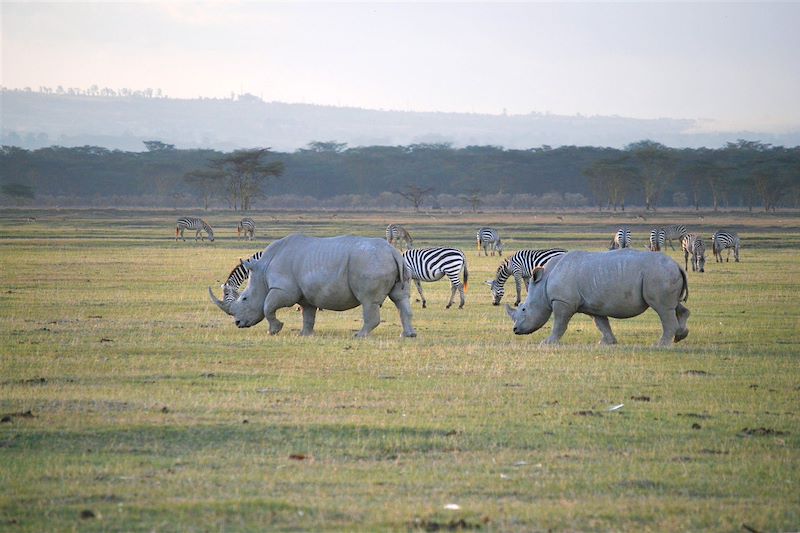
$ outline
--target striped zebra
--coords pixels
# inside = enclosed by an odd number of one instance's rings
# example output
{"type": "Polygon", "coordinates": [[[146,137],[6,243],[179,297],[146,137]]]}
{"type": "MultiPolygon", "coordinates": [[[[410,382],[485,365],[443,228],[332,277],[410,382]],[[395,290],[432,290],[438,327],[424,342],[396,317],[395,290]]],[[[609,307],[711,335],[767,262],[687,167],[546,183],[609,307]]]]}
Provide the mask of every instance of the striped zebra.
{"type": "Polygon", "coordinates": [[[204,231],[208,236],[210,241],[214,242],[214,236],[212,228],[202,219],[198,217],[183,217],[178,219],[177,219],[175,240],[177,241],[179,236],[185,241],[184,232],[187,229],[196,231],[195,241],[199,236],[203,241],[205,237],[200,234],[204,231]]]}
{"type": "Polygon", "coordinates": [[[702,239],[699,235],[692,233],[688,233],[682,238],[681,245],[684,252],[685,264],[685,270],[688,270],[688,258],[690,254],[692,257],[692,271],[704,272],[705,256],[705,245],[702,239]]]}
{"type": "Polygon", "coordinates": [[[249,240],[251,240],[254,238],[255,228],[255,222],[252,218],[244,217],[239,222],[237,226],[237,239],[240,239],[242,235],[249,240]]]}
{"type": "MultiPolygon", "coordinates": [[[[225,283],[221,285],[223,292],[223,302],[227,304],[237,299],[242,286],[249,278],[249,274],[243,265],[241,258],[239,263],[229,274],[225,283]]],[[[249,258],[249,261],[256,261],[260,259],[264,251],[259,251],[249,258]]]]}
{"type": "Polygon", "coordinates": [[[666,231],[662,228],[657,228],[650,231],[649,244],[649,250],[658,252],[663,250],[665,246],[666,238],[666,231]]]}
{"type": "Polygon", "coordinates": [[[632,242],[630,229],[626,227],[621,227],[623,228],[619,228],[612,239],[609,250],[626,248],[630,248],[632,242]]]}
{"type": "Polygon", "coordinates": [[[491,250],[491,255],[494,256],[497,250],[498,255],[502,256],[503,246],[497,230],[490,227],[482,227],[476,232],[476,237],[478,253],[479,254],[482,248],[486,257],[488,254],[487,249],[491,250]]]}
{"type": "Polygon", "coordinates": [[[493,305],[498,305],[504,295],[504,287],[508,278],[513,275],[516,286],[516,297],[515,306],[519,305],[521,298],[521,285],[524,280],[526,291],[533,271],[536,267],[542,267],[555,257],[565,254],[566,250],[558,248],[551,249],[523,250],[518,251],[501,263],[496,272],[496,278],[485,282],[491,289],[493,300],[493,305]]]}
{"type": "Polygon", "coordinates": [[[717,262],[722,262],[722,252],[726,249],[728,249],[728,253],[726,258],[726,262],[729,262],[731,250],[733,250],[735,262],[739,262],[740,239],[737,233],[732,231],[717,231],[712,238],[712,251],[717,262]]]}
{"type": "Polygon", "coordinates": [[[399,245],[400,241],[404,241],[407,249],[411,249],[413,246],[413,240],[409,233],[403,226],[396,224],[389,224],[386,229],[386,240],[391,244],[400,247],[399,245]]]}
{"type": "Polygon", "coordinates": [[[676,224],[672,225],[664,226],[660,229],[663,229],[665,233],[665,239],[669,244],[672,250],[675,251],[675,247],[673,246],[672,241],[674,239],[681,243],[684,237],[688,232],[686,226],[681,224],[676,224]]]}
{"type": "Polygon", "coordinates": [[[406,266],[410,272],[422,301],[422,307],[426,308],[426,300],[422,290],[421,281],[430,282],[437,281],[447,274],[451,285],[451,295],[446,308],[450,308],[453,303],[456,291],[459,290],[460,300],[459,308],[463,308],[465,303],[465,297],[464,293],[467,287],[468,279],[468,270],[465,256],[462,251],[454,248],[441,247],[412,249],[403,252],[404,260],[406,266]],[[463,285],[459,277],[463,269],[463,285]]]}

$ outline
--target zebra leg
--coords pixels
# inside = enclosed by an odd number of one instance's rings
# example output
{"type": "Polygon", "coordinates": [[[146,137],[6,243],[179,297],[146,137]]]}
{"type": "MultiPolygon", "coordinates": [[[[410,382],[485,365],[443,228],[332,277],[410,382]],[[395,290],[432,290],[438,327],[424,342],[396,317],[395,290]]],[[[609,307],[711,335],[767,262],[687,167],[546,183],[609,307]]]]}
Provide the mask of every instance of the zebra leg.
{"type": "MultiPolygon", "coordinates": [[[[457,288],[457,281],[456,284],[455,284],[451,282],[451,293],[450,298],[447,305],[446,304],[446,309],[449,309],[452,305],[454,301],[455,295],[457,288]]],[[[461,305],[460,307],[463,307],[463,294],[462,296],[461,305]]]]}
{"type": "Polygon", "coordinates": [[[389,297],[398,309],[403,330],[402,337],[416,337],[417,335],[412,325],[412,311],[409,297],[409,293],[407,285],[400,283],[396,283],[389,295],[389,297]]]}
{"type": "Polygon", "coordinates": [[[735,262],[739,263],[739,247],[737,244],[734,248],[734,254],[735,262]]]}
{"type": "Polygon", "coordinates": [[[678,322],[678,329],[675,334],[674,341],[676,343],[684,339],[688,336],[689,331],[687,327],[687,323],[690,313],[688,309],[679,302],[676,308],[676,318],[678,322]]]}
{"type": "Polygon", "coordinates": [[[519,273],[515,272],[514,274],[516,289],[516,300],[514,305],[515,307],[519,305],[521,301],[521,277],[519,273]]]}
{"type": "Polygon", "coordinates": [[[363,326],[361,330],[355,334],[355,337],[363,338],[368,336],[368,334],[380,324],[380,305],[373,302],[366,302],[362,304],[363,326]]]}
{"type": "Polygon", "coordinates": [[[675,252],[675,249],[672,242],[672,239],[668,239],[669,244],[673,252],[674,250],[675,252]]]}
{"type": "MultiPolygon", "coordinates": [[[[688,259],[689,253],[686,251],[684,251],[685,266],[684,270],[687,271],[688,271],[688,259]]],[[[694,263],[693,266],[693,271],[694,269],[694,263]]]]}
{"type": "Polygon", "coordinates": [[[617,340],[613,333],[609,322],[608,317],[602,316],[594,316],[592,317],[597,328],[599,329],[603,336],[600,342],[601,344],[610,345],[617,344],[617,340]]]}
{"type": "Polygon", "coordinates": [[[424,296],[420,280],[416,279],[413,280],[415,284],[421,299],[423,308],[426,308],[426,300],[424,296]]]}
{"type": "Polygon", "coordinates": [[[314,334],[314,327],[317,308],[314,306],[306,305],[302,306],[303,318],[303,327],[300,336],[310,336],[314,334]]]}

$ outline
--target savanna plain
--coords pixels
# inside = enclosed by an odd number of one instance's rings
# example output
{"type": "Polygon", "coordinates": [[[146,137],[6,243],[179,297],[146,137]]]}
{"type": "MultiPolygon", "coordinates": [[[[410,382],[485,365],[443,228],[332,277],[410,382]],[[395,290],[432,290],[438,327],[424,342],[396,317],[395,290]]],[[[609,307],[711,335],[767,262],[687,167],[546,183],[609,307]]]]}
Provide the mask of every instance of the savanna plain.
{"type": "MultiPolygon", "coordinates": [[[[800,214],[658,212],[643,219],[626,212],[468,213],[254,212],[258,230],[254,242],[236,240],[237,214],[226,211],[5,209],[0,214],[0,531],[468,530],[509,531],[784,531],[800,529],[800,214]],[[631,225],[635,247],[643,249],[649,228],[678,221],[708,238],[721,227],[736,229],[742,240],[741,262],[715,263],[709,250],[705,273],[689,272],[689,337],[668,349],[654,348],[661,329],[655,312],[611,323],[621,344],[598,346],[600,335],[588,317],[576,315],[559,347],[540,347],[552,324],[529,336],[515,336],[503,308],[493,306],[487,286],[502,258],[477,255],[474,230],[485,224],[499,228],[508,254],[522,248],[606,249],[616,226],[631,225]],[[301,317],[293,308],[278,313],[286,325],[278,336],[268,336],[266,323],[242,330],[208,300],[207,286],[216,290],[238,261],[295,230],[318,236],[352,234],[381,237],[388,222],[405,224],[418,246],[449,245],[465,250],[470,271],[466,308],[445,310],[449,282],[424,283],[429,308],[423,310],[412,287],[416,339],[402,339],[398,313],[387,299],[380,326],[365,340],[352,338],[362,322],[360,310],[318,313],[315,337],[300,337],[301,317]],[[216,242],[174,241],[176,217],[189,214],[201,215],[215,228],[216,242]]],[[[513,303],[513,283],[509,283],[504,301],[513,303]]],[[[682,252],[665,251],[683,266],[682,252]]]]}

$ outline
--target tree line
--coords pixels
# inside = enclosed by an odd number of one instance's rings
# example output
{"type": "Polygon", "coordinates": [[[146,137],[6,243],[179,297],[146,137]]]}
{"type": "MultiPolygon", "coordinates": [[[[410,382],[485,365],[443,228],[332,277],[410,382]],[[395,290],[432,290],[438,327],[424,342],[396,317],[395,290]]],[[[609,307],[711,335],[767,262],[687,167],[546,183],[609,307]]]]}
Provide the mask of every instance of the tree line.
{"type": "MultiPolygon", "coordinates": [[[[42,197],[84,199],[93,203],[122,198],[138,198],[144,207],[149,203],[224,207],[246,211],[262,205],[272,205],[271,197],[313,198],[322,201],[344,196],[393,198],[414,208],[437,207],[438,199],[461,202],[465,208],[475,210],[494,202],[522,198],[534,200],[570,198],[571,206],[584,202],[600,209],[621,210],[633,204],[652,211],[662,207],[759,208],[770,212],[779,207],[800,207],[800,147],[773,146],[756,141],[739,140],[719,149],[674,149],[646,139],[621,149],[568,146],[511,150],[495,146],[454,147],[446,143],[355,147],[334,141],[316,141],[290,154],[263,148],[225,152],[213,150],[181,150],[157,140],[145,141],[146,152],[129,152],[90,146],[69,148],[57,146],[33,150],[4,145],[0,151],[0,185],[5,203],[38,201],[42,197]]],[[[525,208],[525,202],[515,201],[512,207],[525,208]]]]}

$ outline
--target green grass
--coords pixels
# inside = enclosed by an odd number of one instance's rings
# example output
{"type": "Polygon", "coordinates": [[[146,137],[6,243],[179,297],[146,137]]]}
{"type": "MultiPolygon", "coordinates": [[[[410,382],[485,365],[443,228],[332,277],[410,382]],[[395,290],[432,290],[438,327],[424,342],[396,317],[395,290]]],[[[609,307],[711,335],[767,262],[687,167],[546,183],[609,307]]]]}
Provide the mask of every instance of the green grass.
{"type": "MultiPolygon", "coordinates": [[[[666,213],[646,222],[621,213],[467,214],[256,213],[258,242],[235,241],[235,214],[210,213],[217,239],[215,243],[173,242],[176,213],[153,211],[9,211],[0,214],[0,416],[0,530],[393,530],[455,528],[506,531],[529,530],[741,530],[743,524],[762,532],[800,529],[800,302],[800,217],[793,215],[706,214],[702,222],[691,214],[666,213]],[[690,337],[671,349],[654,349],[661,327],[652,310],[635,319],[611,321],[620,345],[597,346],[600,335],[588,317],[575,316],[560,347],[539,347],[551,326],[529,336],[515,337],[503,309],[493,306],[484,280],[492,277],[500,258],[477,256],[473,231],[485,222],[501,227],[507,250],[561,245],[570,249],[603,250],[616,224],[630,223],[639,247],[649,226],[682,220],[708,237],[718,227],[735,227],[743,238],[742,263],[715,264],[709,255],[705,274],[690,273],[690,337]],[[446,281],[424,285],[430,308],[422,310],[412,294],[417,339],[400,339],[399,316],[389,301],[382,311],[383,323],[365,341],[351,338],[360,327],[360,310],[318,313],[315,338],[300,338],[301,315],[290,308],[278,314],[287,324],[279,336],[269,337],[265,323],[241,331],[207,299],[206,286],[217,287],[237,261],[287,233],[382,235],[387,222],[405,222],[418,245],[453,244],[465,250],[471,273],[466,309],[443,309],[450,292],[446,281]]],[[[667,253],[683,264],[681,252],[667,253]]]]}

